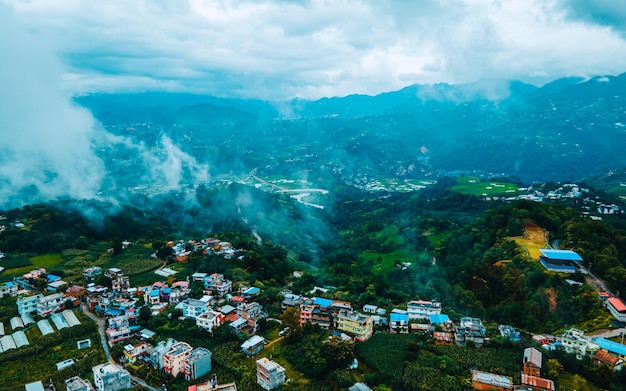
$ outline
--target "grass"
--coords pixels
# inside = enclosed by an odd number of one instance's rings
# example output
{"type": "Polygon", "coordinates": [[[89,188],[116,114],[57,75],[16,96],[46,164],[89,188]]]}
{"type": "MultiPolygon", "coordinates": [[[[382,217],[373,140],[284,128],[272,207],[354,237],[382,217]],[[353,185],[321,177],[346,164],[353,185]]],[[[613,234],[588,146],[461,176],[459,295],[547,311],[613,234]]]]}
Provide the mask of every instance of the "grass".
{"type": "Polygon", "coordinates": [[[439,248],[445,240],[446,240],[451,236],[454,231],[454,230],[450,229],[452,230],[447,230],[439,232],[433,233],[428,232],[424,234],[433,246],[435,248],[439,248]]]}
{"type": "Polygon", "coordinates": [[[52,254],[48,254],[36,256],[28,258],[30,264],[28,265],[10,269],[7,269],[4,274],[5,277],[10,277],[15,276],[22,275],[40,267],[44,268],[48,271],[56,266],[63,261],[62,255],[58,253],[54,253],[52,254]]]}
{"type": "Polygon", "coordinates": [[[482,179],[475,177],[456,177],[457,184],[451,188],[451,190],[460,193],[478,196],[483,195],[515,195],[518,191],[518,185],[512,183],[492,181],[483,181],[482,179]]]}
{"type": "Polygon", "coordinates": [[[546,247],[546,242],[539,240],[535,240],[529,239],[525,237],[514,237],[510,238],[520,245],[527,249],[529,256],[534,260],[539,260],[540,254],[539,249],[546,247]]]}
{"type": "Polygon", "coordinates": [[[404,250],[396,250],[389,253],[367,252],[360,253],[360,258],[364,261],[373,265],[372,270],[372,274],[385,274],[390,272],[395,266],[396,262],[408,262],[415,263],[417,255],[404,250]]]}

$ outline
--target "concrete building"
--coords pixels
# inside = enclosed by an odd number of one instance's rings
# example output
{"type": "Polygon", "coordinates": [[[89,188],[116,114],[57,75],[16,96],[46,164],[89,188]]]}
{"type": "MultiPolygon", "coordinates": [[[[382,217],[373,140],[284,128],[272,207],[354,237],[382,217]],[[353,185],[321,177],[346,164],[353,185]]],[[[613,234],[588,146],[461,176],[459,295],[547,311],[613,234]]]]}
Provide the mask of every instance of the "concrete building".
{"type": "Polygon", "coordinates": [[[26,313],[33,313],[37,312],[37,308],[38,304],[40,298],[44,298],[42,294],[39,294],[31,296],[19,297],[16,302],[18,308],[18,312],[21,316],[26,313]]]}
{"type": "Polygon", "coordinates": [[[253,356],[259,352],[264,349],[265,338],[261,336],[254,335],[243,343],[241,347],[243,353],[249,356],[253,356]]]}
{"type": "Polygon", "coordinates": [[[455,331],[455,344],[462,346],[466,346],[467,341],[471,341],[478,347],[483,346],[486,334],[486,329],[483,325],[481,319],[477,318],[465,317],[460,319],[460,322],[455,331]]]}
{"type": "Polygon", "coordinates": [[[204,278],[204,284],[206,290],[215,291],[220,295],[224,295],[232,290],[232,281],[224,278],[223,274],[214,273],[209,275],[204,278]]]}
{"type": "Polygon", "coordinates": [[[209,372],[212,368],[211,363],[211,358],[212,354],[207,348],[199,347],[192,350],[188,358],[186,359],[184,368],[185,380],[194,380],[203,376],[209,372]]]}
{"type": "Polygon", "coordinates": [[[185,368],[185,362],[190,355],[193,349],[188,343],[184,342],[178,342],[170,347],[170,348],[163,356],[163,369],[170,374],[175,377],[181,372],[183,372],[185,368]]]}
{"type": "Polygon", "coordinates": [[[410,320],[422,319],[426,320],[429,319],[429,316],[435,314],[440,314],[442,309],[440,302],[433,301],[419,300],[412,300],[407,303],[407,312],[410,320]]]}
{"type": "Polygon", "coordinates": [[[395,333],[399,333],[408,334],[409,330],[409,319],[408,314],[404,313],[397,313],[393,312],[390,314],[390,318],[389,325],[390,333],[394,334],[395,333]]]}
{"type": "Polygon", "coordinates": [[[335,328],[340,331],[342,331],[354,336],[355,341],[365,341],[373,334],[373,323],[372,318],[352,311],[344,310],[338,313],[335,320],[335,328]]]}
{"type": "Polygon", "coordinates": [[[76,376],[65,380],[66,390],[69,391],[94,391],[94,389],[90,382],[78,376],[76,376]]]}
{"type": "Polygon", "coordinates": [[[190,319],[195,319],[202,314],[208,311],[209,306],[207,302],[200,300],[189,298],[182,301],[182,305],[183,317],[190,319]]]}
{"type": "Polygon", "coordinates": [[[164,369],[164,364],[163,357],[177,341],[170,338],[165,341],[161,341],[155,346],[153,348],[148,354],[147,361],[151,363],[155,369],[164,369]]]}
{"type": "Polygon", "coordinates": [[[215,328],[219,327],[224,321],[225,317],[221,312],[209,310],[197,317],[196,318],[196,326],[204,329],[210,332],[215,328]]]}
{"type": "Polygon", "coordinates": [[[472,370],[472,385],[475,390],[491,391],[496,390],[500,391],[509,390],[513,390],[513,385],[512,378],[496,374],[481,371],[477,370],[472,370]]]}
{"type": "Polygon", "coordinates": [[[261,359],[257,360],[257,381],[260,386],[266,390],[271,390],[277,388],[285,382],[286,378],[285,373],[285,369],[277,363],[266,358],[261,359]]]}
{"type": "Polygon", "coordinates": [[[2,285],[0,285],[0,298],[4,297],[5,296],[14,296],[17,294],[18,288],[18,284],[14,282],[10,281],[2,285]]]}
{"type": "Polygon", "coordinates": [[[44,317],[61,310],[64,306],[65,300],[62,294],[58,293],[55,293],[50,295],[46,296],[40,298],[37,304],[37,314],[44,317]]]}
{"type": "Polygon", "coordinates": [[[120,391],[132,389],[130,373],[124,369],[114,364],[109,363],[105,363],[93,367],[92,370],[94,377],[94,383],[96,391],[120,391]]]}
{"type": "Polygon", "coordinates": [[[589,353],[591,354],[597,350],[598,350],[599,346],[591,340],[591,338],[584,336],[584,332],[580,330],[571,328],[565,331],[561,338],[562,345],[565,350],[569,353],[576,354],[577,358],[581,359],[589,353]]]}

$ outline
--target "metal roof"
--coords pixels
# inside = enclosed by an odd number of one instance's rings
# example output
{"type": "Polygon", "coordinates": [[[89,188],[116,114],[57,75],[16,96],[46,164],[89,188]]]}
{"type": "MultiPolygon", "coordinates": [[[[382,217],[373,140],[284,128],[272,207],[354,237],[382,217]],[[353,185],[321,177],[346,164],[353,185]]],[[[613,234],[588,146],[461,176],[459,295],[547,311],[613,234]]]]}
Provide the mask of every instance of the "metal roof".
{"type": "Polygon", "coordinates": [[[543,249],[539,249],[543,256],[549,259],[565,260],[574,261],[583,261],[582,257],[574,251],[570,250],[565,250],[543,249]]]}

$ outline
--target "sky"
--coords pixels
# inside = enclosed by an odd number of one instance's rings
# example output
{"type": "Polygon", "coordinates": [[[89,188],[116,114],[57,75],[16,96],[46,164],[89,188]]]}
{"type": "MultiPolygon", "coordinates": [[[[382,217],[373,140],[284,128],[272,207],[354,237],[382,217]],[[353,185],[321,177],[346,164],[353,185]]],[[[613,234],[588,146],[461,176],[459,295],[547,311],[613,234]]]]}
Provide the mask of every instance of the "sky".
{"type": "Polygon", "coordinates": [[[247,97],[274,100],[297,98],[313,99],[357,93],[372,94],[399,89],[410,84],[463,83],[496,78],[516,79],[538,85],[566,76],[593,76],[626,72],[626,9],[613,0],[408,0],[404,1],[364,0],[277,1],[265,0],[118,0],[96,1],[70,0],[0,0],[0,10],[58,58],[63,90],[73,93],[161,90],[198,92],[227,97],[247,97]]]}

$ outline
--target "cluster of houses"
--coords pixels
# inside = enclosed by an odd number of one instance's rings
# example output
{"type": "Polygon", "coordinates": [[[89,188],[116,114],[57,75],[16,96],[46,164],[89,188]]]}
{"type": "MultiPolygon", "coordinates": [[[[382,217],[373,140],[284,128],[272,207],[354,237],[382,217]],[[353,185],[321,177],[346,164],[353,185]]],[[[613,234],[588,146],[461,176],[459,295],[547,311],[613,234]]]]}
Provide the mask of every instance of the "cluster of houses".
{"type": "Polygon", "coordinates": [[[523,363],[523,369],[519,384],[514,384],[513,378],[498,374],[474,370],[472,372],[472,385],[475,390],[490,391],[496,390],[501,391],[513,390],[518,391],[553,391],[556,389],[553,380],[542,378],[540,374],[542,367],[542,353],[538,350],[534,348],[527,348],[524,350],[523,363]]]}
{"type": "MultiPolygon", "coordinates": [[[[199,241],[193,240],[186,241],[180,239],[178,242],[170,241],[166,243],[166,247],[172,248],[172,255],[178,262],[185,262],[187,259],[194,251],[202,253],[204,255],[218,255],[223,257],[226,259],[231,259],[238,256],[242,257],[243,251],[234,248],[231,243],[215,238],[206,238],[199,241]]],[[[156,252],[152,255],[156,258],[156,252]]]]}
{"type": "Polygon", "coordinates": [[[574,354],[580,359],[587,357],[591,357],[596,364],[605,364],[613,370],[621,370],[626,364],[626,345],[606,338],[586,336],[584,332],[578,329],[568,329],[560,336],[535,335],[532,339],[541,344],[545,349],[550,350],[561,348],[567,352],[574,354]]]}

